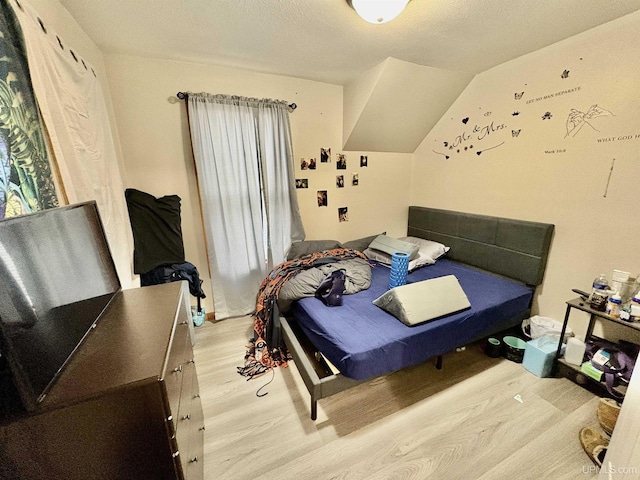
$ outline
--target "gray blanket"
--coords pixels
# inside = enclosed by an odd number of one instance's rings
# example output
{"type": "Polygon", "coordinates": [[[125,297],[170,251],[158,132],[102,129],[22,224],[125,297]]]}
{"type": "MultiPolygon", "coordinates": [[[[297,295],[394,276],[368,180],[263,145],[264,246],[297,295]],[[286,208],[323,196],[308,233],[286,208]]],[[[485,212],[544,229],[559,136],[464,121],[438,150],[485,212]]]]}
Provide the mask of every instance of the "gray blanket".
{"type": "Polygon", "coordinates": [[[300,272],[288,281],[281,287],[278,298],[278,307],[281,313],[288,311],[293,301],[307,297],[313,297],[321,282],[332,272],[340,269],[345,270],[345,290],[344,294],[353,294],[370,287],[371,281],[371,268],[368,262],[361,258],[352,258],[322,265],[304,270],[300,272]]]}

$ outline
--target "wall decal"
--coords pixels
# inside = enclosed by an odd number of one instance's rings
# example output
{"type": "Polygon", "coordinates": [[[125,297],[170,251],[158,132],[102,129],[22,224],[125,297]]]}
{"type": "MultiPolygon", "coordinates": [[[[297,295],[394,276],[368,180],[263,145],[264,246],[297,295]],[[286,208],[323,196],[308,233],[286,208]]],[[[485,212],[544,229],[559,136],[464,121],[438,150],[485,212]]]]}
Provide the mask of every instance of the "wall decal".
{"type": "Polygon", "coordinates": [[[561,75],[561,78],[564,79],[568,78],[569,77],[569,73],[570,71],[565,69],[561,75]]]}
{"type": "Polygon", "coordinates": [[[615,161],[615,157],[612,161],[606,184],[605,189],[603,196],[605,199],[607,196],[608,190],[612,174],[614,167],[615,161]]]}
{"type": "Polygon", "coordinates": [[[308,188],[308,179],[304,178],[305,179],[295,179],[296,188],[298,189],[303,188],[308,188]]]}
{"type": "MultiPolygon", "coordinates": [[[[460,153],[474,148],[472,144],[465,146],[464,144],[472,140],[482,141],[489,136],[508,127],[503,123],[497,123],[493,121],[484,125],[480,124],[475,124],[471,131],[465,130],[457,136],[451,141],[443,141],[443,145],[451,151],[451,153],[460,153]]],[[[447,154],[436,150],[431,150],[436,154],[444,156],[447,161],[451,157],[447,154]]],[[[476,152],[479,156],[483,151],[490,150],[496,146],[479,151],[480,153],[476,152]]]]}
{"type": "Polygon", "coordinates": [[[348,207],[341,207],[339,208],[338,209],[338,216],[339,222],[347,222],[348,220],[348,207]]]}
{"type": "Polygon", "coordinates": [[[512,130],[512,137],[518,137],[521,131],[521,129],[517,129],[519,130],[512,130]]]}
{"type": "Polygon", "coordinates": [[[317,191],[317,199],[318,207],[328,206],[328,197],[326,189],[321,191],[317,191]]]}
{"type": "Polygon", "coordinates": [[[518,111],[516,111],[512,113],[512,116],[516,116],[520,115],[520,112],[518,111]]]}
{"type": "Polygon", "coordinates": [[[548,111],[541,117],[543,121],[544,120],[551,119],[552,117],[552,116],[551,112],[548,112],[548,111]]]}
{"type": "Polygon", "coordinates": [[[462,123],[465,124],[467,124],[468,120],[469,122],[469,117],[465,117],[467,118],[462,119],[462,123]]]}
{"type": "Polygon", "coordinates": [[[485,115],[483,116],[487,117],[492,115],[492,113],[493,112],[489,111],[483,114],[485,115]]]}
{"type": "Polygon", "coordinates": [[[344,188],[344,175],[337,175],[336,178],[336,187],[339,188],[344,188]]]}
{"type": "Polygon", "coordinates": [[[530,104],[532,103],[550,99],[555,97],[573,93],[580,91],[582,87],[578,86],[573,88],[568,89],[559,91],[541,96],[535,97],[531,99],[526,101],[526,104],[530,104]]]}
{"type": "Polygon", "coordinates": [[[445,157],[445,160],[449,160],[447,159],[451,158],[447,155],[443,153],[438,152],[434,150],[432,150],[434,154],[435,153],[439,155],[441,155],[445,157]]]}
{"type": "Polygon", "coordinates": [[[504,141],[499,144],[488,148],[486,149],[477,151],[476,153],[479,157],[483,152],[497,148],[504,144],[505,143],[504,141]]]}
{"type": "Polygon", "coordinates": [[[337,160],[336,165],[337,169],[346,169],[347,167],[346,159],[346,155],[342,154],[337,154],[337,160]]]}
{"type": "Polygon", "coordinates": [[[331,161],[331,148],[321,148],[320,151],[320,162],[322,163],[326,163],[331,161]]]}
{"type": "Polygon", "coordinates": [[[575,137],[585,124],[589,125],[594,131],[599,131],[591,122],[593,119],[604,116],[615,116],[613,113],[600,107],[596,104],[593,104],[585,113],[572,108],[568,116],[566,123],[566,133],[565,138],[568,136],[575,137]]]}
{"type": "Polygon", "coordinates": [[[480,127],[477,125],[474,127],[473,132],[478,134],[477,139],[482,141],[486,137],[494,132],[504,129],[507,126],[504,124],[500,124],[496,125],[493,121],[491,123],[480,127]]]}
{"type": "Polygon", "coordinates": [[[514,96],[515,100],[521,100],[525,92],[524,91],[520,93],[514,93],[514,96]]]}

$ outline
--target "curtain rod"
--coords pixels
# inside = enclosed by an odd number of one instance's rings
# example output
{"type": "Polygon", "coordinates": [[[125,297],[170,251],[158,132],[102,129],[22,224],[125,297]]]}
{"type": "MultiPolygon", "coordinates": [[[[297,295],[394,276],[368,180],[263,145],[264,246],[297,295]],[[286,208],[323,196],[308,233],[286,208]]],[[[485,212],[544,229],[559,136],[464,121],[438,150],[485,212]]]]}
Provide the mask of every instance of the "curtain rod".
{"type": "MultiPolygon", "coordinates": [[[[185,100],[188,96],[188,94],[183,92],[178,92],[176,96],[181,100],[185,100]]],[[[296,103],[292,103],[288,105],[288,106],[291,111],[295,110],[297,108],[297,104],[296,103]]]]}

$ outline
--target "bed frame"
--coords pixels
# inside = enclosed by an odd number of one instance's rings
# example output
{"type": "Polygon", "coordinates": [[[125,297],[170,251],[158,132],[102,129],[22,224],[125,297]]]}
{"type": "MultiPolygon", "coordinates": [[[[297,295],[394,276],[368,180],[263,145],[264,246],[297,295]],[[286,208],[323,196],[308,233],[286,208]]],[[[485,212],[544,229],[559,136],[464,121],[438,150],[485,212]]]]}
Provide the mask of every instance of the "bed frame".
{"type": "MultiPolygon", "coordinates": [[[[407,235],[440,242],[451,247],[448,258],[484,270],[511,278],[532,286],[539,286],[542,282],[555,225],[542,223],[472,214],[424,207],[410,206],[409,210],[407,235]]],[[[355,380],[334,372],[297,324],[294,318],[280,317],[284,339],[311,397],[311,420],[317,420],[317,401],[371,380],[355,380]]],[[[530,309],[513,320],[514,324],[530,316],[530,309]]],[[[442,354],[437,358],[437,368],[441,368],[442,360],[442,354]]],[[[489,335],[497,332],[485,332],[489,335]]]]}

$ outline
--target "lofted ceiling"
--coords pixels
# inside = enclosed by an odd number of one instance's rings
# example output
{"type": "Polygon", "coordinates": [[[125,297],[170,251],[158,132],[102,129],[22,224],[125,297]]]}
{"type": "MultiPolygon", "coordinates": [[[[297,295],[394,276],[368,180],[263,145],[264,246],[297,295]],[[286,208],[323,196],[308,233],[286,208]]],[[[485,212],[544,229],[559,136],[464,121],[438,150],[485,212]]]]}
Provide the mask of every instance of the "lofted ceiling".
{"type": "Polygon", "coordinates": [[[345,0],[59,0],[103,52],[226,66],[306,79],[345,86],[345,123],[343,143],[351,149],[411,152],[475,74],[640,9],[640,0],[411,0],[406,9],[399,17],[384,25],[371,25],[360,19],[345,0]],[[429,101],[440,99],[428,118],[416,109],[418,102],[404,102],[410,111],[395,112],[395,116],[380,114],[399,105],[392,92],[397,92],[429,90],[436,93],[429,101]],[[415,118],[422,129],[409,135],[402,123],[380,122],[380,118],[415,118]],[[388,143],[380,142],[383,134],[389,138],[388,143]],[[366,85],[366,95],[356,89],[366,85]]]}

